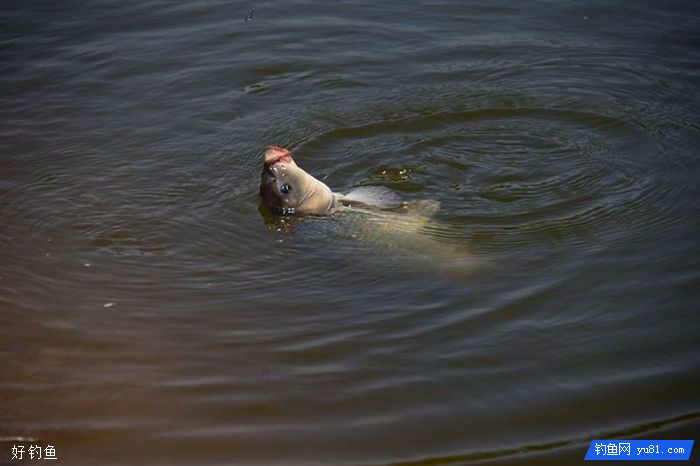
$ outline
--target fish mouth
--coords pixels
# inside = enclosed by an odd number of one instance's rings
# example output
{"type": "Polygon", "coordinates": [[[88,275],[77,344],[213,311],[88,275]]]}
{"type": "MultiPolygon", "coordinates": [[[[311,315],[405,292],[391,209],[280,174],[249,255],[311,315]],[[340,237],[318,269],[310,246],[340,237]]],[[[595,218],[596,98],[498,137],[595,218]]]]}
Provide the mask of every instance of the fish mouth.
{"type": "Polygon", "coordinates": [[[271,145],[266,148],[264,156],[264,163],[266,167],[271,167],[271,166],[281,162],[287,162],[291,161],[291,153],[288,149],[278,146],[271,145]]]}

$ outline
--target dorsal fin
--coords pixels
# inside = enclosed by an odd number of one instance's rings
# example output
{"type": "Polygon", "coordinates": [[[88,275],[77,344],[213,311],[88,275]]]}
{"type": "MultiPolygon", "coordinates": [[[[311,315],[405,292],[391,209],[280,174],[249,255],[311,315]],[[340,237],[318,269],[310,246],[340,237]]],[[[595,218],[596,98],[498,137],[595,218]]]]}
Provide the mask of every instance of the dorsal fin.
{"type": "Polygon", "coordinates": [[[382,209],[390,209],[399,207],[401,204],[401,197],[386,187],[380,186],[361,186],[351,190],[346,194],[338,194],[337,199],[341,204],[349,206],[358,205],[370,206],[382,209]]]}
{"type": "Polygon", "coordinates": [[[422,199],[420,200],[415,200],[407,202],[402,205],[400,210],[405,213],[409,215],[414,215],[418,216],[429,217],[433,215],[439,211],[440,207],[440,202],[434,200],[422,199]]]}

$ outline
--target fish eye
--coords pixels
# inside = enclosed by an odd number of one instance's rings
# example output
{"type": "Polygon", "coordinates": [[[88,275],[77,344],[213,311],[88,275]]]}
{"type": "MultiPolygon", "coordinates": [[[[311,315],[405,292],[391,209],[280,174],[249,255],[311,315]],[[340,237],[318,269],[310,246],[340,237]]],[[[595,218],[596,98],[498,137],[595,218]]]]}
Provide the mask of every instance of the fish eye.
{"type": "Polygon", "coordinates": [[[292,187],[288,184],[286,183],[281,186],[280,191],[283,194],[287,194],[292,191],[292,187]]]}

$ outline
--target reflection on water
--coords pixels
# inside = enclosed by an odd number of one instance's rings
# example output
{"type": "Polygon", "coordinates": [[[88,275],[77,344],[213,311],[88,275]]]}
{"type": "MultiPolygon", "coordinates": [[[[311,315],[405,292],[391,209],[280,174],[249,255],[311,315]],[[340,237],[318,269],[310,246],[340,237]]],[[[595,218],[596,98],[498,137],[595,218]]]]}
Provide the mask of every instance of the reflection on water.
{"type": "Polygon", "coordinates": [[[92,2],[60,5],[10,2],[0,6],[0,112],[0,444],[0,462],[9,461],[11,444],[21,437],[56,446],[58,457],[68,464],[569,464],[582,458],[590,438],[694,438],[700,425],[697,330],[700,277],[697,250],[698,149],[697,28],[700,11],[694,2],[586,3],[442,2],[438,4],[381,2],[331,6],[317,2],[241,5],[200,0],[171,6],[148,1],[135,4],[92,2]],[[429,218],[353,211],[324,217],[278,218],[257,205],[262,149],[271,143],[291,147],[299,164],[339,193],[365,184],[388,187],[409,203],[428,198],[443,207],[429,218]]]}

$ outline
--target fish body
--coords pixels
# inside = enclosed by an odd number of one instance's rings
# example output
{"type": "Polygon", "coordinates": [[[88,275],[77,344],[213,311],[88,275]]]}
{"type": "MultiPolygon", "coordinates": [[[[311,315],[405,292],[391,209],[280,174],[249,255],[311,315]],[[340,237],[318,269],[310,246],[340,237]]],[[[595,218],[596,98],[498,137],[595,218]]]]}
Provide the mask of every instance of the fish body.
{"type": "Polygon", "coordinates": [[[273,211],[286,215],[324,216],[333,221],[338,236],[361,241],[395,253],[408,253],[411,257],[424,259],[441,267],[446,264],[450,267],[472,264],[471,256],[458,246],[437,240],[430,230],[439,230],[431,220],[431,216],[439,210],[439,202],[427,200],[402,202],[399,196],[386,188],[373,186],[355,188],[346,194],[335,192],[322,182],[305,171],[295,163],[289,150],[276,146],[271,146],[266,149],[261,177],[260,196],[263,203],[273,211]]]}

